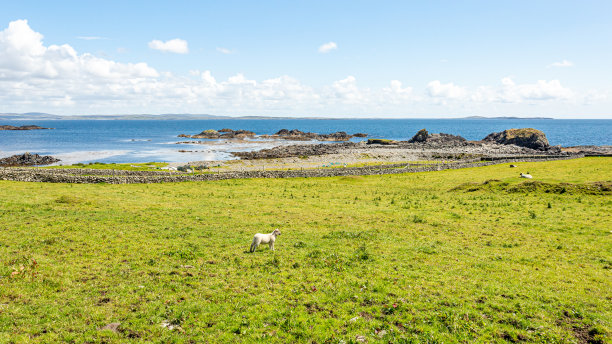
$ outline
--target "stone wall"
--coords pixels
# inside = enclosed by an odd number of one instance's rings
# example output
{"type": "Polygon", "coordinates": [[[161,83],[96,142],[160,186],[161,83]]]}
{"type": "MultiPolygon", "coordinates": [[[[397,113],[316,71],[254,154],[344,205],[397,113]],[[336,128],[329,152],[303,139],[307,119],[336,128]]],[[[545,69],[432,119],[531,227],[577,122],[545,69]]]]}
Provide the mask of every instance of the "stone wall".
{"type": "Polygon", "coordinates": [[[564,160],[584,157],[582,155],[574,155],[570,156],[546,156],[512,157],[490,161],[472,160],[468,161],[427,165],[417,164],[399,164],[344,168],[301,169],[287,170],[252,171],[212,172],[200,174],[189,174],[178,172],[110,170],[86,169],[47,169],[25,168],[0,168],[0,180],[5,180],[33,182],[74,183],[100,183],[117,184],[150,183],[196,181],[209,181],[231,179],[258,178],[299,178],[345,176],[396,174],[435,171],[493,165],[514,162],[564,160]]]}

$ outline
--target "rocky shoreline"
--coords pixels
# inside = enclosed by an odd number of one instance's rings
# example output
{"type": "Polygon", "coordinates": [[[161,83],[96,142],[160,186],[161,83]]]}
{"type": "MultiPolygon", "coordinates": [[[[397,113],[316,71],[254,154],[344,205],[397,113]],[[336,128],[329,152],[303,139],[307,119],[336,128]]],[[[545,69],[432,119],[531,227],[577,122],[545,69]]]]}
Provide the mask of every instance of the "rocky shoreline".
{"type": "Polygon", "coordinates": [[[469,141],[460,136],[442,133],[430,133],[425,129],[419,130],[409,141],[395,141],[383,139],[370,139],[366,142],[348,142],[324,144],[283,146],[249,152],[231,152],[236,156],[246,160],[261,159],[273,159],[295,157],[304,157],[343,153],[357,153],[368,154],[376,151],[384,153],[390,150],[399,150],[413,153],[419,159],[425,160],[434,159],[438,156],[474,155],[483,156],[533,155],[538,154],[553,155],[564,154],[560,147],[550,146],[543,132],[533,129],[511,129],[503,132],[491,134],[481,141],[469,141]]]}

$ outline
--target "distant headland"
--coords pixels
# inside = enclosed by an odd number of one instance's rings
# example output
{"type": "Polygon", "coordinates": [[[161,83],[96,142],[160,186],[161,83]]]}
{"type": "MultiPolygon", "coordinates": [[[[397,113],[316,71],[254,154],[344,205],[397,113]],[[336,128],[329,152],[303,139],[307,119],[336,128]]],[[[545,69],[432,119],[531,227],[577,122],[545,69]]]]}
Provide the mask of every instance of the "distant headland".
{"type": "MultiPolygon", "coordinates": [[[[133,114],[99,115],[76,115],[72,116],[64,115],[60,115],[38,112],[29,112],[27,113],[0,113],[0,120],[213,120],[217,119],[222,120],[283,120],[295,119],[326,120],[376,119],[384,120],[395,119],[424,119],[425,117],[380,118],[370,117],[344,117],[322,116],[295,117],[287,116],[237,116],[198,114],[133,114]]],[[[468,117],[447,118],[443,117],[426,119],[479,119],[488,120],[492,119],[511,120],[552,120],[555,118],[549,117],[529,117],[507,116],[466,116],[468,117]]]]}

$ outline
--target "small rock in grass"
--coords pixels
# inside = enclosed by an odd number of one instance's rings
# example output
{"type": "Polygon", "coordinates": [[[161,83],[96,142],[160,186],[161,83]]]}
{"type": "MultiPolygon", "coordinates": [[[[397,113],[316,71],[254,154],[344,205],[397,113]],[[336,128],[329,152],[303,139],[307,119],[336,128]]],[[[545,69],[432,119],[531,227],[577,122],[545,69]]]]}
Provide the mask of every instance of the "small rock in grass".
{"type": "Polygon", "coordinates": [[[169,322],[171,321],[165,320],[161,323],[161,327],[168,328],[166,329],[172,330],[176,330],[180,332],[183,332],[183,329],[178,325],[174,325],[169,322]]]}
{"type": "Polygon", "coordinates": [[[378,331],[377,335],[382,338],[383,337],[387,334],[387,331],[385,330],[380,330],[382,331],[378,331]]]}
{"type": "Polygon", "coordinates": [[[109,330],[113,332],[118,332],[118,329],[120,325],[120,323],[116,322],[114,323],[110,323],[100,329],[101,330],[109,330]]]}
{"type": "Polygon", "coordinates": [[[361,317],[357,316],[352,318],[348,321],[353,322],[355,322],[361,317]]]}
{"type": "Polygon", "coordinates": [[[356,341],[360,343],[365,343],[367,342],[366,337],[361,335],[357,335],[355,338],[356,341]]]}

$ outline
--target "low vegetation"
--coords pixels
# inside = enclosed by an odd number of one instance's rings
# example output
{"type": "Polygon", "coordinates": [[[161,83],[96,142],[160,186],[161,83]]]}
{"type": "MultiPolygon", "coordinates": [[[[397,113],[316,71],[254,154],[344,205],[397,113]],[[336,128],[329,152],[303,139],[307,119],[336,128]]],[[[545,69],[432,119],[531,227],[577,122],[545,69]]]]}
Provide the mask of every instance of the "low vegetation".
{"type": "Polygon", "coordinates": [[[509,342],[554,343],[604,343],[612,341],[612,202],[609,191],[612,168],[609,158],[588,158],[575,160],[523,163],[512,169],[507,164],[467,169],[397,175],[296,179],[261,179],[127,185],[0,182],[0,343],[125,343],[134,342],[179,343],[221,342],[324,343],[392,342],[399,343],[509,342]],[[275,228],[282,230],[273,252],[264,247],[252,254],[247,252],[254,233],[269,233],[275,228]],[[533,182],[518,178],[518,170],[532,173],[533,182]],[[585,192],[598,185],[598,192],[585,192]],[[556,192],[562,184],[567,192],[556,192]]]}

